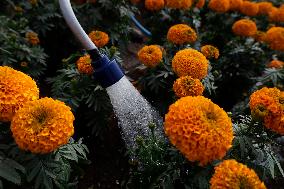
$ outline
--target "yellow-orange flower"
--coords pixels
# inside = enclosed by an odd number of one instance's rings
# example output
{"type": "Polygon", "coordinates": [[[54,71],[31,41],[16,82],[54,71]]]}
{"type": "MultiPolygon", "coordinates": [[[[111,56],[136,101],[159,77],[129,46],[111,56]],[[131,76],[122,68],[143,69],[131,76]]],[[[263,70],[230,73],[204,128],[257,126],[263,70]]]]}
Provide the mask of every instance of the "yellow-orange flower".
{"type": "Polygon", "coordinates": [[[230,10],[234,11],[238,11],[242,5],[243,1],[244,0],[230,0],[230,10]]]}
{"type": "Polygon", "coordinates": [[[85,55],[81,57],[77,60],[77,62],[76,63],[78,71],[83,74],[85,74],[89,75],[93,74],[94,70],[91,63],[92,61],[90,57],[90,55],[85,55]]]}
{"type": "Polygon", "coordinates": [[[146,9],[150,10],[151,11],[156,11],[162,9],[164,6],[164,0],[145,0],[145,5],[146,9]]]}
{"type": "Polygon", "coordinates": [[[212,58],[218,59],[219,55],[220,55],[219,52],[218,48],[215,47],[211,45],[206,45],[201,47],[201,52],[205,57],[209,59],[212,58]]]}
{"type": "Polygon", "coordinates": [[[284,22],[284,7],[280,8],[277,8],[273,7],[271,11],[270,11],[268,15],[269,15],[269,20],[273,22],[284,22]]]}
{"type": "Polygon", "coordinates": [[[254,2],[244,1],[241,6],[240,8],[240,12],[243,14],[247,15],[248,16],[255,16],[257,15],[259,11],[259,7],[257,3],[254,2]]]}
{"type": "Polygon", "coordinates": [[[261,89],[254,92],[250,97],[250,101],[249,103],[252,115],[254,117],[261,120],[266,116],[270,114],[277,115],[281,114],[282,110],[280,100],[281,92],[279,89],[275,88],[269,88],[265,87],[261,89]]]}
{"type": "Polygon", "coordinates": [[[284,28],[282,27],[273,27],[269,29],[266,34],[266,41],[269,45],[271,49],[275,50],[284,51],[284,28]]]}
{"type": "Polygon", "coordinates": [[[234,33],[235,34],[241,36],[247,36],[245,37],[253,36],[255,35],[257,31],[257,27],[254,21],[252,21],[248,19],[242,19],[237,21],[233,24],[232,29],[234,33]]]}
{"type": "Polygon", "coordinates": [[[201,166],[205,165],[213,161],[213,160],[222,159],[231,146],[233,138],[233,132],[231,119],[228,116],[224,110],[210,100],[202,96],[191,97],[193,96],[188,96],[180,99],[170,106],[168,112],[165,117],[164,130],[170,141],[188,160],[194,162],[198,161],[201,166]]]}
{"type": "Polygon", "coordinates": [[[49,98],[43,98],[38,100],[29,102],[22,107],[16,114],[13,119],[11,123],[11,130],[16,143],[21,149],[35,153],[39,153],[43,154],[52,152],[58,148],[62,145],[66,144],[74,132],[73,121],[74,121],[74,117],[70,107],[66,106],[63,102],[49,98]]]}
{"type": "Polygon", "coordinates": [[[173,87],[173,89],[176,95],[176,96],[180,97],[191,96],[198,96],[202,95],[203,91],[204,91],[204,87],[202,83],[201,83],[199,79],[193,79],[192,77],[188,76],[184,76],[179,78],[174,82],[173,87]]]}
{"type": "Polygon", "coordinates": [[[179,44],[180,45],[186,43],[194,43],[197,39],[197,35],[195,31],[189,26],[185,24],[179,24],[172,26],[168,31],[167,35],[167,39],[171,42],[175,44],[179,44]]]}
{"type": "MultiPolygon", "coordinates": [[[[281,111],[283,112],[279,115],[276,115],[270,114],[265,117],[264,118],[264,124],[266,128],[270,129],[275,132],[281,135],[284,135],[284,111],[281,111]]],[[[284,100],[284,95],[282,91],[282,100],[284,100]]],[[[283,104],[282,102],[282,106],[284,106],[283,104]]]]}
{"type": "Polygon", "coordinates": [[[156,66],[160,63],[161,63],[163,54],[161,49],[160,46],[156,45],[148,45],[150,46],[145,46],[141,49],[139,50],[138,54],[138,58],[145,66],[150,67],[152,68],[156,66]]]}
{"type": "Polygon", "coordinates": [[[109,37],[107,33],[100,31],[93,31],[89,33],[89,36],[93,43],[98,47],[102,47],[106,45],[109,41],[109,37]]]}
{"type": "Polygon", "coordinates": [[[198,0],[196,4],[195,3],[195,7],[199,9],[203,8],[205,4],[205,0],[198,0]]]}
{"type": "Polygon", "coordinates": [[[202,79],[207,76],[208,68],[208,61],[204,55],[196,50],[192,49],[183,49],[185,50],[181,50],[176,53],[172,60],[172,67],[174,71],[179,77],[184,76],[190,76],[195,79],[202,79]]]}
{"type": "Polygon", "coordinates": [[[25,74],[19,71],[17,71],[9,67],[5,66],[0,66],[0,121],[2,121],[6,122],[11,121],[16,112],[26,103],[29,101],[35,100],[39,98],[39,90],[37,87],[36,83],[32,78],[25,74]]]}
{"type": "Polygon", "coordinates": [[[208,5],[210,9],[216,12],[218,12],[222,13],[227,12],[230,8],[230,0],[210,0],[209,5],[208,5]]]}
{"type": "Polygon", "coordinates": [[[261,31],[257,31],[255,34],[255,35],[252,36],[256,41],[261,42],[265,42],[266,40],[266,32],[261,31]]]}
{"type": "Polygon", "coordinates": [[[266,189],[266,187],[262,181],[259,178],[255,171],[247,167],[246,165],[239,163],[235,160],[231,159],[232,160],[226,160],[224,161],[216,167],[215,168],[215,172],[213,176],[210,180],[210,185],[211,183],[210,189],[242,189],[240,188],[249,189],[266,189]]]}
{"type": "Polygon", "coordinates": [[[259,9],[258,14],[261,15],[268,15],[269,12],[274,8],[272,3],[270,2],[260,2],[258,3],[259,9]]]}
{"type": "Polygon", "coordinates": [[[35,45],[39,44],[40,42],[39,37],[38,39],[38,34],[34,32],[30,32],[32,31],[26,33],[26,39],[30,44],[35,45]]]}
{"type": "Polygon", "coordinates": [[[193,4],[193,0],[166,0],[166,6],[170,8],[177,9],[189,9],[192,5],[193,4]]]}
{"type": "Polygon", "coordinates": [[[272,60],[267,66],[267,67],[272,68],[280,69],[284,67],[284,62],[282,61],[276,60],[272,60]]]}

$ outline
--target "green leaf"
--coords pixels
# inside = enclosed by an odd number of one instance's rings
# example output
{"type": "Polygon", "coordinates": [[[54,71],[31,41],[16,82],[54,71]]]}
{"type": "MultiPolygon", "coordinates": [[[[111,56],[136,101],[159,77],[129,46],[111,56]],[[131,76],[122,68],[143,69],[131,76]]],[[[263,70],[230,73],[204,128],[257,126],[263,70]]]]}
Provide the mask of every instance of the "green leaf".
{"type": "Polygon", "coordinates": [[[6,164],[5,165],[2,161],[0,164],[0,177],[1,177],[9,181],[18,185],[22,184],[21,183],[21,177],[18,172],[14,169],[16,168],[11,167],[6,164]]]}

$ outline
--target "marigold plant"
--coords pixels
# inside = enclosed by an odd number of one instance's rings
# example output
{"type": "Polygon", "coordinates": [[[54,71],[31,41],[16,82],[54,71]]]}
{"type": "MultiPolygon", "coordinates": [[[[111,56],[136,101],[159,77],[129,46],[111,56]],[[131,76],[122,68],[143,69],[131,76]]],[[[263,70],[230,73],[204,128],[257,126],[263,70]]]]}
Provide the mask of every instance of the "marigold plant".
{"type": "Polygon", "coordinates": [[[269,13],[273,8],[273,4],[270,2],[259,2],[258,5],[259,9],[258,14],[261,15],[268,15],[269,13]]]}
{"type": "Polygon", "coordinates": [[[74,134],[74,129],[73,125],[74,117],[70,107],[66,106],[63,102],[49,98],[43,98],[38,100],[29,102],[22,107],[17,113],[14,117],[11,123],[11,130],[14,138],[18,146],[22,149],[34,153],[38,153],[42,154],[49,153],[57,149],[62,145],[67,144],[70,138],[74,134]]]}
{"type": "Polygon", "coordinates": [[[198,96],[202,95],[203,91],[204,91],[204,87],[202,83],[201,83],[199,79],[193,79],[192,77],[188,76],[184,76],[179,78],[174,82],[173,87],[173,89],[176,95],[176,96],[180,97],[191,96],[198,96]]]}
{"type": "Polygon", "coordinates": [[[152,68],[158,65],[162,60],[163,54],[161,49],[160,46],[156,45],[148,45],[150,46],[145,46],[141,49],[139,50],[138,54],[138,58],[144,65],[148,67],[152,67],[152,68]]]}
{"type": "Polygon", "coordinates": [[[167,39],[171,42],[175,44],[179,44],[180,45],[186,43],[194,43],[197,39],[197,35],[194,29],[193,29],[189,26],[185,24],[179,24],[172,26],[168,31],[167,35],[167,39]]]}
{"type": "Polygon", "coordinates": [[[89,75],[93,74],[94,70],[91,63],[92,61],[90,57],[90,55],[85,55],[81,57],[77,60],[77,62],[76,63],[78,71],[83,74],[85,74],[89,75]]]}
{"type": "Polygon", "coordinates": [[[93,31],[89,33],[89,36],[93,43],[98,47],[102,47],[106,45],[109,41],[109,37],[107,33],[100,31],[93,31]]]}
{"type": "Polygon", "coordinates": [[[257,3],[254,2],[244,1],[241,6],[240,8],[240,12],[245,15],[250,16],[255,16],[257,15],[259,11],[259,7],[257,3]]]}
{"type": "Polygon", "coordinates": [[[207,76],[208,68],[208,61],[204,55],[196,50],[192,49],[183,49],[185,50],[181,50],[176,53],[172,60],[172,67],[174,71],[179,77],[184,76],[190,76],[195,79],[202,79],[207,76]]]}
{"type": "Polygon", "coordinates": [[[232,122],[224,110],[210,100],[202,96],[192,97],[191,95],[180,99],[170,106],[169,111],[165,117],[164,129],[166,134],[169,138],[170,142],[190,161],[194,162],[198,161],[201,166],[205,165],[215,160],[223,158],[228,150],[231,146],[233,138],[232,122]]]}
{"type": "Polygon", "coordinates": [[[198,0],[195,5],[195,7],[199,9],[203,8],[205,4],[205,0],[198,0]]]}
{"type": "Polygon", "coordinates": [[[39,37],[38,39],[38,34],[34,32],[30,32],[32,31],[26,33],[26,39],[30,44],[35,45],[39,44],[40,42],[39,37]]]}
{"type": "Polygon", "coordinates": [[[267,66],[267,67],[272,68],[280,69],[284,67],[284,62],[279,60],[272,60],[267,66]]]}
{"type": "Polygon", "coordinates": [[[150,10],[151,11],[156,11],[162,9],[164,6],[164,0],[145,0],[145,5],[146,9],[150,10]]]}
{"type": "Polygon", "coordinates": [[[219,53],[219,49],[211,45],[206,45],[201,47],[201,52],[205,57],[209,59],[212,58],[218,59],[219,55],[220,55],[219,53]]]}
{"type": "Polygon", "coordinates": [[[209,4],[208,5],[210,9],[216,12],[218,12],[222,13],[227,12],[230,8],[230,0],[210,0],[209,4]]]}
{"type": "Polygon", "coordinates": [[[227,189],[231,188],[231,189],[235,188],[254,189],[266,189],[266,187],[262,181],[259,178],[255,171],[247,167],[246,165],[239,163],[235,160],[231,159],[232,160],[226,160],[222,162],[222,163],[215,167],[215,172],[213,176],[210,181],[211,187],[210,185],[210,189],[227,189]]]}
{"type": "Polygon", "coordinates": [[[0,121],[6,122],[11,121],[16,112],[26,103],[29,101],[31,101],[35,100],[39,98],[39,90],[37,86],[35,81],[32,78],[25,74],[19,71],[17,71],[9,67],[5,66],[0,66],[0,121]]]}
{"type": "Polygon", "coordinates": [[[192,5],[193,4],[193,0],[166,0],[166,6],[170,8],[177,9],[189,9],[192,5]]]}
{"type": "Polygon", "coordinates": [[[243,0],[230,0],[230,10],[235,11],[239,11],[240,7],[242,6],[243,0]]]}
{"type": "Polygon", "coordinates": [[[269,12],[268,16],[269,14],[269,20],[273,22],[284,22],[284,7],[276,8],[275,7],[269,12]]]}
{"type": "Polygon", "coordinates": [[[242,19],[237,21],[233,24],[232,28],[232,32],[233,30],[234,34],[241,36],[247,36],[245,37],[253,36],[255,35],[257,31],[257,27],[254,21],[247,19],[242,19]]]}
{"type": "Polygon", "coordinates": [[[266,40],[269,45],[270,48],[274,50],[284,51],[284,28],[282,27],[273,27],[269,29],[266,34],[266,40]]]}

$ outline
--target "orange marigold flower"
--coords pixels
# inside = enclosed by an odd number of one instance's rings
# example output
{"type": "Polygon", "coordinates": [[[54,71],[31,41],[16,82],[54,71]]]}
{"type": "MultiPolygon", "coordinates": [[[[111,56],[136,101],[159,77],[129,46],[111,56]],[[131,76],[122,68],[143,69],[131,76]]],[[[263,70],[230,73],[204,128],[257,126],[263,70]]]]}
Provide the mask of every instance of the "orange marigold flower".
{"type": "Polygon", "coordinates": [[[272,60],[267,66],[267,67],[272,68],[280,69],[284,67],[284,62],[282,61],[276,60],[272,60]]]}
{"type": "Polygon", "coordinates": [[[205,4],[205,0],[198,0],[196,4],[195,3],[195,7],[199,9],[203,8],[205,4]]]}
{"type": "Polygon", "coordinates": [[[109,37],[107,33],[100,31],[93,31],[89,33],[89,36],[93,43],[98,47],[102,47],[106,45],[109,41],[109,37]]]}
{"type": "Polygon", "coordinates": [[[250,96],[250,100],[249,105],[250,105],[251,113],[254,118],[262,120],[264,117],[270,114],[277,115],[281,114],[281,105],[279,102],[281,92],[279,89],[275,88],[269,88],[265,87],[261,89],[256,91],[250,96]]]}
{"type": "Polygon", "coordinates": [[[139,50],[138,54],[138,58],[145,66],[153,68],[154,67],[158,65],[162,60],[163,54],[161,49],[160,46],[156,45],[148,45],[150,46],[145,46],[141,49],[139,50]]]}
{"type": "Polygon", "coordinates": [[[11,121],[16,112],[26,103],[29,101],[35,100],[39,98],[39,90],[37,87],[36,83],[32,78],[25,74],[19,71],[17,71],[9,67],[5,66],[0,66],[0,121],[2,121],[6,122],[11,121]]]}
{"type": "Polygon", "coordinates": [[[236,21],[233,25],[232,29],[235,34],[241,36],[247,36],[245,37],[253,36],[255,35],[257,31],[257,27],[254,21],[252,21],[248,19],[242,19],[237,21],[236,21]]]}
{"type": "Polygon", "coordinates": [[[209,5],[208,5],[210,9],[216,12],[218,12],[222,13],[227,12],[230,8],[230,0],[210,0],[209,5]]]}
{"type": "MultiPolygon", "coordinates": [[[[264,124],[266,128],[270,129],[275,132],[281,135],[284,135],[284,111],[281,111],[283,112],[279,115],[276,115],[270,114],[264,118],[264,124]]],[[[284,106],[283,104],[282,102],[282,106],[284,106]]],[[[282,101],[284,99],[283,97],[282,101]]]]}
{"type": "Polygon", "coordinates": [[[215,47],[211,45],[206,45],[201,47],[201,52],[205,57],[209,59],[212,58],[218,59],[219,55],[220,55],[219,52],[218,48],[215,47]]]}
{"type": "Polygon", "coordinates": [[[172,26],[168,31],[167,35],[167,39],[171,42],[175,44],[179,44],[180,45],[186,43],[194,43],[197,39],[197,35],[194,29],[193,29],[189,26],[185,24],[179,24],[172,26]]]}
{"type": "Polygon", "coordinates": [[[91,63],[92,62],[92,58],[91,60],[90,55],[85,55],[81,57],[77,60],[77,62],[76,63],[78,71],[83,74],[92,75],[94,71],[94,70],[91,63]]]}
{"type": "Polygon", "coordinates": [[[68,141],[73,134],[74,133],[74,129],[73,125],[74,117],[70,107],[66,106],[63,102],[49,98],[43,98],[38,100],[29,102],[20,109],[16,114],[13,119],[11,123],[11,130],[16,143],[22,149],[34,153],[38,153],[42,154],[49,153],[55,150],[61,146],[68,143],[68,141]]]}
{"type": "Polygon", "coordinates": [[[191,96],[198,96],[202,95],[203,91],[204,91],[204,87],[202,83],[201,83],[199,79],[193,79],[192,77],[188,76],[184,76],[179,78],[174,82],[173,87],[173,89],[176,95],[176,96],[180,97],[191,96]]]}
{"type": "Polygon", "coordinates": [[[162,9],[164,6],[164,0],[145,0],[145,5],[146,9],[152,11],[156,11],[162,9]]]}
{"type": "Polygon", "coordinates": [[[188,96],[180,99],[170,106],[168,112],[165,117],[164,130],[170,141],[188,160],[194,162],[198,161],[201,166],[205,165],[213,161],[213,160],[222,159],[231,146],[233,138],[233,132],[231,119],[228,116],[224,110],[210,100],[202,96],[191,97],[193,96],[188,96]]]}
{"type": "Polygon", "coordinates": [[[243,15],[244,14],[248,16],[256,16],[258,14],[259,8],[258,4],[254,2],[244,1],[242,4],[241,8],[240,6],[240,11],[243,15]]]}
{"type": "Polygon", "coordinates": [[[266,32],[261,31],[257,31],[255,34],[255,35],[252,36],[256,41],[261,42],[265,42],[266,40],[266,32]]]}
{"type": "Polygon", "coordinates": [[[273,27],[269,29],[266,34],[266,40],[269,45],[271,49],[275,50],[284,51],[284,28],[282,27],[273,27]]]}
{"type": "Polygon", "coordinates": [[[259,9],[258,14],[261,15],[268,15],[269,12],[274,8],[272,3],[270,2],[260,2],[258,3],[259,9]]]}
{"type": "Polygon", "coordinates": [[[271,11],[270,11],[268,15],[269,15],[269,20],[273,22],[284,22],[284,7],[282,8],[277,8],[273,7],[271,11]]]}
{"type": "Polygon", "coordinates": [[[196,50],[192,49],[183,49],[185,50],[181,50],[176,53],[172,60],[172,67],[174,71],[179,77],[184,76],[190,76],[195,79],[202,79],[207,76],[208,68],[208,61],[204,55],[196,50]]]}
{"type": "Polygon", "coordinates": [[[246,165],[239,163],[235,160],[231,159],[232,160],[226,160],[224,161],[216,167],[215,168],[215,172],[213,176],[210,180],[210,185],[211,183],[210,189],[231,189],[236,188],[242,189],[240,188],[249,189],[266,189],[266,187],[262,181],[259,178],[255,171],[247,167],[246,165]]]}
{"type": "Polygon", "coordinates": [[[34,32],[30,32],[32,31],[26,33],[26,39],[30,44],[35,45],[39,44],[40,42],[39,37],[38,39],[38,34],[34,32]]]}
{"type": "Polygon", "coordinates": [[[193,4],[193,0],[166,0],[166,6],[170,8],[177,9],[189,9],[192,5],[193,4]]]}
{"type": "Polygon", "coordinates": [[[230,0],[230,10],[234,11],[238,11],[242,5],[243,1],[244,0],[230,0]]]}

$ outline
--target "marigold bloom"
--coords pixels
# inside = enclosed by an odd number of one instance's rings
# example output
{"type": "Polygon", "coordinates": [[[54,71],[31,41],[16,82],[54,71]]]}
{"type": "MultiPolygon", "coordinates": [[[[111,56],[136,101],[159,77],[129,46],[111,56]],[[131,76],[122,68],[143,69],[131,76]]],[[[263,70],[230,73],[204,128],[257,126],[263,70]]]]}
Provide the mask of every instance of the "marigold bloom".
{"type": "Polygon", "coordinates": [[[170,141],[188,160],[194,162],[198,161],[201,166],[205,165],[215,160],[223,158],[228,150],[231,146],[233,138],[232,122],[224,110],[210,100],[202,96],[191,97],[193,96],[188,96],[180,99],[170,106],[168,112],[165,117],[164,130],[170,141]]]}
{"type": "Polygon", "coordinates": [[[238,11],[242,5],[243,1],[244,0],[230,0],[230,10],[234,11],[238,11]]]}
{"type": "Polygon", "coordinates": [[[265,42],[266,40],[266,32],[261,31],[257,31],[255,34],[255,35],[252,36],[256,41],[261,42],[265,42]]]}
{"type": "Polygon", "coordinates": [[[146,9],[152,11],[156,11],[162,9],[164,6],[164,0],[145,0],[145,5],[146,9]]]}
{"type": "Polygon", "coordinates": [[[189,9],[192,5],[193,4],[193,0],[166,0],[166,6],[170,8],[177,9],[189,9]]]}
{"type": "Polygon", "coordinates": [[[98,47],[102,47],[106,45],[109,41],[109,37],[107,33],[100,31],[93,31],[89,33],[89,36],[93,43],[98,47]]]}
{"type": "Polygon", "coordinates": [[[251,111],[252,116],[258,119],[262,119],[261,120],[266,116],[270,114],[277,115],[281,114],[282,109],[279,100],[281,95],[281,91],[279,89],[275,88],[269,88],[265,87],[261,89],[254,92],[250,97],[250,101],[249,103],[251,111]]]}
{"type": "Polygon", "coordinates": [[[267,67],[272,68],[280,69],[284,67],[284,62],[282,61],[276,60],[272,60],[267,66],[267,67]]]}
{"type": "Polygon", "coordinates": [[[273,27],[269,29],[266,34],[266,41],[269,45],[271,49],[275,50],[284,51],[284,28],[282,27],[273,27]]]}
{"type": "Polygon", "coordinates": [[[270,2],[260,2],[258,3],[259,9],[258,14],[261,15],[268,15],[268,14],[273,8],[273,4],[270,2]]]}
{"type": "Polygon", "coordinates": [[[163,54],[161,49],[160,46],[156,45],[148,45],[150,46],[145,46],[141,49],[139,50],[138,54],[138,58],[145,66],[153,68],[154,67],[158,65],[162,60],[163,54]]]}
{"type": "Polygon", "coordinates": [[[252,21],[248,19],[242,19],[237,21],[233,24],[232,29],[234,33],[235,34],[241,36],[250,37],[248,36],[253,36],[255,35],[257,31],[257,27],[254,21],[252,21]]]}
{"type": "Polygon", "coordinates": [[[78,71],[83,74],[92,75],[94,71],[94,70],[91,63],[92,61],[90,57],[90,55],[85,55],[81,57],[77,60],[77,62],[76,63],[78,71]]]}
{"type": "Polygon", "coordinates": [[[258,14],[259,8],[258,4],[254,2],[244,1],[241,6],[240,8],[240,12],[243,14],[247,15],[248,16],[256,16],[258,14]]]}
{"type": "Polygon", "coordinates": [[[201,83],[199,79],[193,79],[192,77],[188,76],[184,76],[179,78],[174,82],[173,87],[173,89],[176,95],[176,96],[180,97],[191,96],[198,96],[202,95],[203,91],[204,91],[204,87],[202,83],[201,83]]]}
{"type": "Polygon", "coordinates": [[[26,39],[30,44],[35,45],[39,44],[40,42],[39,37],[38,39],[38,34],[34,32],[27,32],[26,35],[26,39]]]}
{"type": "Polygon", "coordinates": [[[39,98],[39,90],[37,87],[36,83],[32,78],[25,74],[19,71],[17,71],[9,67],[5,66],[0,66],[0,121],[2,121],[6,122],[11,121],[16,112],[26,103],[29,101],[35,100],[39,98]]]}
{"type": "MultiPolygon", "coordinates": [[[[284,135],[284,111],[281,111],[283,112],[279,115],[276,115],[270,114],[265,117],[264,118],[264,124],[266,128],[270,129],[275,132],[281,135],[284,135]]],[[[284,106],[283,104],[282,102],[282,106],[284,106]]]]}
{"type": "Polygon", "coordinates": [[[215,172],[213,176],[210,180],[210,185],[211,183],[210,189],[238,189],[236,188],[242,189],[240,188],[249,189],[266,189],[266,187],[262,181],[259,178],[255,171],[247,167],[246,165],[239,163],[235,160],[231,159],[232,160],[226,160],[224,161],[216,167],[215,168],[215,172]]]}
{"type": "Polygon", "coordinates": [[[167,35],[167,39],[171,42],[175,44],[179,44],[180,45],[186,43],[194,43],[197,39],[197,35],[194,29],[193,29],[189,26],[185,24],[179,24],[172,26],[168,31],[167,35]]]}
{"type": "Polygon", "coordinates": [[[210,0],[209,4],[208,5],[210,9],[216,12],[218,12],[222,13],[227,12],[230,8],[230,0],[210,0]]]}
{"type": "Polygon", "coordinates": [[[284,7],[282,8],[277,8],[273,7],[271,11],[268,13],[269,17],[269,20],[273,22],[284,22],[284,7]]]}
{"type": "Polygon", "coordinates": [[[218,48],[215,47],[211,45],[206,45],[201,47],[201,52],[205,57],[209,59],[212,58],[218,59],[219,55],[220,55],[219,52],[218,48]]]}
{"type": "Polygon", "coordinates": [[[74,132],[73,121],[74,121],[74,117],[70,107],[66,106],[63,102],[49,98],[43,98],[38,100],[29,102],[25,105],[17,112],[12,121],[11,126],[11,130],[16,143],[22,149],[34,153],[38,153],[42,154],[49,153],[57,149],[62,145],[66,144],[74,132]]]}
{"type": "Polygon", "coordinates": [[[181,50],[176,53],[172,60],[172,67],[174,71],[179,77],[184,76],[190,76],[195,79],[202,79],[207,76],[208,68],[208,61],[204,55],[196,50],[192,49],[183,49],[185,50],[181,50]]]}
{"type": "Polygon", "coordinates": [[[203,8],[205,4],[205,0],[198,0],[196,4],[195,3],[195,7],[199,9],[203,8]]]}

